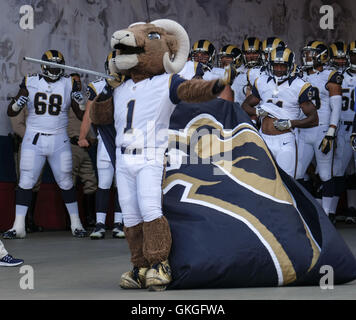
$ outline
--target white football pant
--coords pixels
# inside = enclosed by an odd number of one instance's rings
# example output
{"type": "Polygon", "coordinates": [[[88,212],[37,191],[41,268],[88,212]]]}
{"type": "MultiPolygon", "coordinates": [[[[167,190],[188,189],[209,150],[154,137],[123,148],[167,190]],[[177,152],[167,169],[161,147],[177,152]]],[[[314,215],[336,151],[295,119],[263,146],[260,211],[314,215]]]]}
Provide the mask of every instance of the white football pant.
{"type": "Polygon", "coordinates": [[[64,190],[68,190],[73,187],[72,174],[72,156],[70,142],[67,133],[65,132],[53,135],[39,135],[37,141],[34,140],[37,133],[29,131],[30,132],[26,132],[22,144],[20,166],[20,177],[19,186],[23,189],[32,189],[37,181],[47,158],[55,179],[59,187],[64,190]]]}
{"type": "Polygon", "coordinates": [[[296,144],[295,137],[293,133],[287,133],[279,135],[267,135],[260,132],[261,135],[268,147],[272,153],[276,161],[280,168],[284,170],[287,174],[293,177],[295,176],[296,156],[296,144]]]}
{"type": "Polygon", "coordinates": [[[121,154],[121,150],[117,147],[116,156],[116,178],[120,205],[122,210],[124,225],[127,227],[132,227],[142,222],[150,222],[162,216],[162,182],[164,167],[164,152],[159,152],[159,156],[147,156],[146,149],[144,149],[145,153],[140,155],[121,154]]]}

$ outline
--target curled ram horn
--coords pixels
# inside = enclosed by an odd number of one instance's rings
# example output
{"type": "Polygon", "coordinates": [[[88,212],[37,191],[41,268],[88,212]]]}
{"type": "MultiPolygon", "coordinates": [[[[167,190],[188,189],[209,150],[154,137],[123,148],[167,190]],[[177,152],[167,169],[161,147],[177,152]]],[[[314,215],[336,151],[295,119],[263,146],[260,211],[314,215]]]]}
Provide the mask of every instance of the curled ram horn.
{"type": "Polygon", "coordinates": [[[132,23],[131,26],[130,24],[128,28],[130,28],[137,25],[143,25],[147,23],[144,22],[135,22],[137,23],[132,23]]]}
{"type": "Polygon", "coordinates": [[[190,48],[189,36],[186,31],[181,25],[174,21],[169,19],[160,19],[150,22],[158,27],[165,29],[168,33],[172,34],[177,38],[178,46],[178,50],[173,60],[171,60],[168,52],[165,53],[163,57],[163,65],[167,73],[177,73],[182,70],[187,60],[189,54],[190,48]]]}

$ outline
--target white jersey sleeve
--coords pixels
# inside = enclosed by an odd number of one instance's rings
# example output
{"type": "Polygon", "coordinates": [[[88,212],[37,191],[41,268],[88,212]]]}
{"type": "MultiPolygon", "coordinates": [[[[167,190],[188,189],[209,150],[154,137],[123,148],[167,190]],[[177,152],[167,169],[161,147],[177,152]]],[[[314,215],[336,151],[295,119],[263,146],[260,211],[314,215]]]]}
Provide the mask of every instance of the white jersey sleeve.
{"type": "Polygon", "coordinates": [[[87,97],[89,101],[93,101],[97,95],[99,95],[103,89],[105,87],[106,83],[105,79],[99,79],[89,83],[87,87],[86,94],[87,92],[87,97]]]}
{"type": "Polygon", "coordinates": [[[342,81],[342,75],[336,71],[330,70],[323,70],[323,71],[310,74],[305,76],[306,81],[307,81],[313,86],[314,94],[314,99],[313,101],[317,108],[319,120],[319,125],[329,125],[330,121],[331,114],[330,99],[330,95],[326,85],[329,83],[336,83],[341,85],[342,81]]]}

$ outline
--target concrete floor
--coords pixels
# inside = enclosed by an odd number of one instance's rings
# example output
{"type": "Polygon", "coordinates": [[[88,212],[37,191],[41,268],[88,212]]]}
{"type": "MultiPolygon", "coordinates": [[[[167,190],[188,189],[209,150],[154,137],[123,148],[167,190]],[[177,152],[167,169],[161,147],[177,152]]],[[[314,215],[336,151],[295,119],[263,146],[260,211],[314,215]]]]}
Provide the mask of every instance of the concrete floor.
{"type": "MultiPolygon", "coordinates": [[[[88,238],[82,239],[73,238],[69,231],[48,232],[28,234],[27,238],[22,240],[4,240],[5,245],[10,254],[25,260],[25,265],[33,266],[34,274],[34,289],[24,290],[20,288],[21,277],[26,277],[28,273],[22,275],[19,267],[11,268],[0,267],[0,300],[15,299],[64,299],[145,300],[278,300],[296,300],[300,299],[313,300],[340,300],[356,299],[356,281],[327,290],[323,290],[319,287],[269,288],[257,288],[206,290],[182,290],[159,292],[149,292],[145,290],[121,290],[118,283],[121,274],[131,268],[129,261],[129,250],[125,240],[111,238],[111,233],[107,232],[107,239],[95,241],[88,238]]],[[[356,226],[350,226],[340,223],[336,226],[356,257],[356,226]]]]}

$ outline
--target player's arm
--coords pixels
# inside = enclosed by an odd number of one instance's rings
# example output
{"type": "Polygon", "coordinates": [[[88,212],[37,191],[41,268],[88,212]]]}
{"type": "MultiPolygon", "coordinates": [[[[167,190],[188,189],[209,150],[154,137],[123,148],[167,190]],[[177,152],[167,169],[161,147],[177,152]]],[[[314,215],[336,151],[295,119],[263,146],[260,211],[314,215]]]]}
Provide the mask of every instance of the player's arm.
{"type": "Polygon", "coordinates": [[[338,126],[341,113],[342,101],[342,90],[341,85],[343,80],[343,76],[335,71],[330,74],[327,84],[325,86],[329,93],[329,104],[331,112],[328,131],[326,133],[319,146],[319,149],[325,154],[331,151],[333,146],[333,140],[335,139],[337,126],[338,126]]]}
{"type": "Polygon", "coordinates": [[[299,120],[291,120],[291,127],[294,128],[308,128],[318,126],[319,122],[317,110],[314,104],[310,101],[308,101],[301,103],[300,106],[303,112],[306,116],[306,118],[299,120]]]}
{"type": "Polygon", "coordinates": [[[333,147],[333,141],[336,136],[336,129],[339,123],[341,113],[342,99],[342,90],[341,85],[343,80],[343,76],[339,73],[334,70],[330,75],[328,81],[325,86],[329,93],[329,104],[331,111],[329,125],[329,127],[326,133],[319,146],[319,149],[325,154],[329,153],[333,147]]]}
{"type": "Polygon", "coordinates": [[[7,115],[10,117],[14,117],[18,115],[23,108],[27,103],[29,99],[29,97],[28,99],[29,93],[26,86],[27,79],[27,76],[25,76],[21,84],[20,83],[20,88],[17,94],[14,98],[12,98],[10,103],[8,106],[7,111],[7,115]]]}
{"type": "Polygon", "coordinates": [[[298,101],[299,105],[303,112],[306,116],[306,118],[300,120],[280,119],[274,121],[274,125],[277,130],[283,131],[292,128],[308,128],[318,126],[319,122],[316,106],[311,102],[314,97],[314,90],[310,83],[306,83],[302,88],[299,94],[298,101]]]}
{"type": "Polygon", "coordinates": [[[254,108],[260,103],[261,99],[260,94],[259,94],[257,86],[257,81],[256,79],[254,86],[252,87],[252,91],[250,95],[248,95],[244,101],[241,106],[249,115],[252,119],[253,120],[257,120],[258,115],[259,116],[263,116],[268,115],[262,112],[265,111],[261,108],[254,108]]]}
{"type": "Polygon", "coordinates": [[[318,126],[319,122],[317,110],[316,106],[313,104],[312,100],[314,97],[315,92],[310,83],[306,83],[302,88],[299,94],[298,102],[300,107],[307,118],[299,120],[291,120],[291,126],[299,128],[308,128],[318,126]]]}
{"type": "Polygon", "coordinates": [[[330,120],[328,133],[332,136],[335,136],[335,132],[338,125],[341,113],[342,103],[342,89],[341,85],[343,80],[343,76],[337,72],[333,72],[329,77],[329,79],[326,85],[326,89],[329,91],[331,115],[330,116],[330,120]]]}
{"type": "Polygon", "coordinates": [[[90,111],[93,101],[97,95],[95,87],[91,84],[87,87],[87,95],[88,99],[86,105],[84,114],[80,129],[80,132],[78,141],[78,145],[81,147],[89,147],[89,143],[86,138],[89,132],[91,125],[90,115],[90,111]]]}
{"type": "Polygon", "coordinates": [[[72,81],[71,104],[72,109],[78,119],[81,120],[83,119],[85,108],[85,101],[82,93],[81,92],[81,83],[80,78],[78,74],[73,74],[71,75],[72,81]]]}
{"type": "Polygon", "coordinates": [[[251,69],[249,69],[246,74],[247,83],[245,89],[245,96],[247,97],[252,94],[253,84],[251,84],[250,73],[251,73],[251,69]]]}

